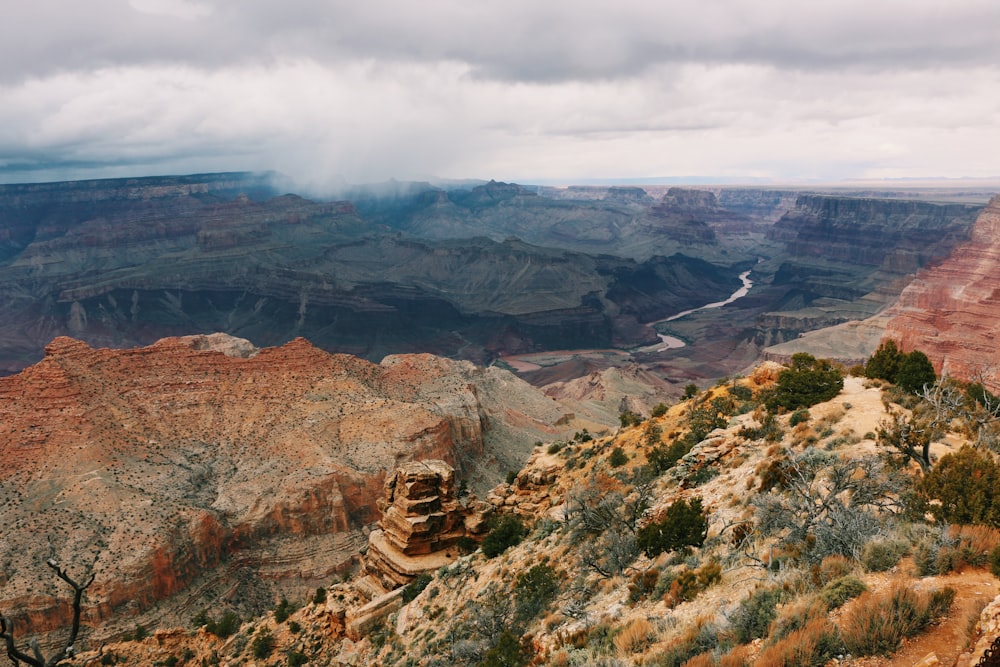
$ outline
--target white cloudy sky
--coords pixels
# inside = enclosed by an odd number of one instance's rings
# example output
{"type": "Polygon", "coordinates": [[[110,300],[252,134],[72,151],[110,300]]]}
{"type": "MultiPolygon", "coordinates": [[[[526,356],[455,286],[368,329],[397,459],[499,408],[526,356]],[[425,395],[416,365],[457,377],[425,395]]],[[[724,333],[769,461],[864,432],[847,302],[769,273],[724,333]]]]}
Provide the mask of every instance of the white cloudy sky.
{"type": "Polygon", "coordinates": [[[1000,2],[993,0],[88,0],[10,0],[0,22],[0,182],[243,169],[275,169],[317,186],[341,178],[354,182],[431,176],[564,181],[610,178],[818,179],[936,177],[994,177],[1000,175],[1000,2]]]}

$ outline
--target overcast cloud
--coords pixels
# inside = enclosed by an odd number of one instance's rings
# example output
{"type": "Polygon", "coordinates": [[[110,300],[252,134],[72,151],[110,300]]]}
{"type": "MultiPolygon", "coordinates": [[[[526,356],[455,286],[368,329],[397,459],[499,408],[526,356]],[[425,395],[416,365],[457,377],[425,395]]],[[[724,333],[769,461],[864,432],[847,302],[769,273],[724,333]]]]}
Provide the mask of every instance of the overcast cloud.
{"type": "Polygon", "coordinates": [[[813,179],[1000,176],[1000,7],[996,0],[842,0],[834,1],[712,0],[693,2],[550,0],[352,0],[34,0],[6,8],[0,32],[0,182],[244,169],[275,169],[320,189],[342,178],[354,182],[399,178],[470,177],[525,181],[660,177],[797,180],[813,179]]]}

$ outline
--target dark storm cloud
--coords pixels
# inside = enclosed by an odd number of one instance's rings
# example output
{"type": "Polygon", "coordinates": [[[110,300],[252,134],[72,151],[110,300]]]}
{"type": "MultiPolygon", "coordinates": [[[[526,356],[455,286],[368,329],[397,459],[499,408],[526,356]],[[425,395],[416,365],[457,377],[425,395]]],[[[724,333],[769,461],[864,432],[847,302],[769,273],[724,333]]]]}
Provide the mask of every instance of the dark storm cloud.
{"type": "Polygon", "coordinates": [[[5,81],[62,71],[137,64],[176,63],[209,68],[267,62],[276,58],[304,57],[327,63],[354,60],[455,61],[468,64],[475,75],[514,81],[558,81],[635,76],[664,63],[752,63],[784,68],[876,66],[905,68],[984,64],[1000,62],[1000,4],[994,0],[842,2],[819,3],[718,0],[699,3],[635,1],[601,2],[513,0],[503,2],[380,0],[355,1],[287,0],[93,0],[83,3],[64,0],[33,0],[8,8],[0,28],[0,70],[5,81]]]}
{"type": "Polygon", "coordinates": [[[156,173],[221,169],[279,169],[319,187],[341,175],[353,181],[436,175],[510,178],[691,175],[797,178],[801,177],[995,174],[1000,138],[1000,3],[995,0],[844,0],[837,2],[714,0],[699,2],[524,0],[352,0],[31,0],[5,8],[0,39],[0,180],[37,178],[41,174],[156,173]]]}

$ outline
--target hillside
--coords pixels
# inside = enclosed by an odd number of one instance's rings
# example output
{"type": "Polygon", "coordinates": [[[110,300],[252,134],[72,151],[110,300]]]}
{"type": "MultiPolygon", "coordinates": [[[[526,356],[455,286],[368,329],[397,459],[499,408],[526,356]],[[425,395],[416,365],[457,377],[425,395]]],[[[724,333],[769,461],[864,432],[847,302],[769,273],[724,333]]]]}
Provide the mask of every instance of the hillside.
{"type": "MultiPolygon", "coordinates": [[[[104,664],[193,663],[223,664],[484,665],[743,665],[911,665],[933,653],[937,664],[970,664],[973,655],[963,652],[978,639],[979,656],[997,633],[998,604],[986,608],[976,636],[966,634],[984,606],[1000,592],[998,581],[984,569],[1000,543],[997,519],[977,514],[976,526],[953,525],[950,501],[933,510],[937,523],[912,511],[921,501],[944,497],[878,435],[885,420],[930,418],[917,400],[879,382],[849,376],[834,399],[771,418],[759,403],[783,392],[782,367],[765,364],[746,379],[721,384],[611,436],[592,439],[584,434],[539,446],[512,482],[496,487],[488,498],[501,516],[516,517],[528,528],[524,539],[497,524],[479,551],[465,556],[455,551],[414,585],[383,596],[363,573],[245,623],[233,636],[221,637],[215,627],[156,631],[152,638],[107,644],[78,663],[100,656],[104,664]],[[888,618],[880,606],[901,599],[915,611],[898,635],[875,635],[865,619],[888,618]]],[[[962,448],[969,430],[940,431],[931,448],[932,479],[947,474],[961,457],[977,456],[994,468],[993,455],[962,448]]],[[[990,498],[997,488],[987,481],[982,491],[990,498]]]]}
{"type": "Polygon", "coordinates": [[[364,541],[364,531],[378,516],[377,502],[385,476],[401,463],[416,458],[442,458],[459,470],[460,480],[474,488],[489,488],[509,469],[519,469],[535,442],[579,429],[573,413],[592,428],[601,423],[575,407],[564,406],[505,371],[424,355],[390,356],[377,365],[348,355],[331,355],[300,339],[276,348],[258,349],[243,339],[217,334],[160,340],[150,347],[125,350],[95,349],[70,338],[57,338],[46,349],[46,359],[14,376],[0,378],[0,522],[6,527],[0,540],[0,602],[6,613],[33,631],[46,631],[67,623],[69,611],[59,600],[61,582],[44,577],[37,568],[50,558],[96,572],[84,621],[107,635],[135,623],[178,623],[200,605],[221,600],[242,613],[259,612],[277,592],[301,594],[351,565],[364,541]]]}

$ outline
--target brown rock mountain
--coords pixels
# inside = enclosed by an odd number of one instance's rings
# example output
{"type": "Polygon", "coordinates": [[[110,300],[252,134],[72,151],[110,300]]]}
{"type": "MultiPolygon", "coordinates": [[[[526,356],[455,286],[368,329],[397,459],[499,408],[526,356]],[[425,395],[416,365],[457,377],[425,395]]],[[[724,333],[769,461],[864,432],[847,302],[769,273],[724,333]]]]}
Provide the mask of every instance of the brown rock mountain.
{"type": "Polygon", "coordinates": [[[920,349],[926,353],[939,373],[945,373],[968,379],[981,379],[992,392],[1000,392],[1000,349],[996,346],[1000,333],[1000,195],[993,198],[975,222],[969,242],[959,246],[942,262],[921,272],[902,292],[898,301],[886,314],[890,317],[885,335],[898,341],[904,350],[920,349]]]}
{"type": "Polygon", "coordinates": [[[69,337],[53,340],[40,363],[0,380],[0,575],[3,610],[39,632],[66,623],[69,611],[60,583],[48,574],[43,562],[53,557],[73,571],[92,568],[98,579],[88,591],[87,623],[105,623],[106,630],[133,626],[140,611],[147,623],[182,622],[202,606],[223,601],[248,612],[273,603],[278,589],[300,595],[351,561],[365,540],[361,529],[379,517],[376,506],[386,474],[413,457],[443,459],[456,468],[461,479],[497,480],[496,470],[517,469],[535,440],[560,433],[553,424],[566,416],[559,404],[505,371],[424,355],[387,357],[379,366],[351,356],[327,354],[300,338],[278,348],[257,349],[245,341],[220,334],[166,339],[146,348],[122,350],[94,349],[69,337]]]}

